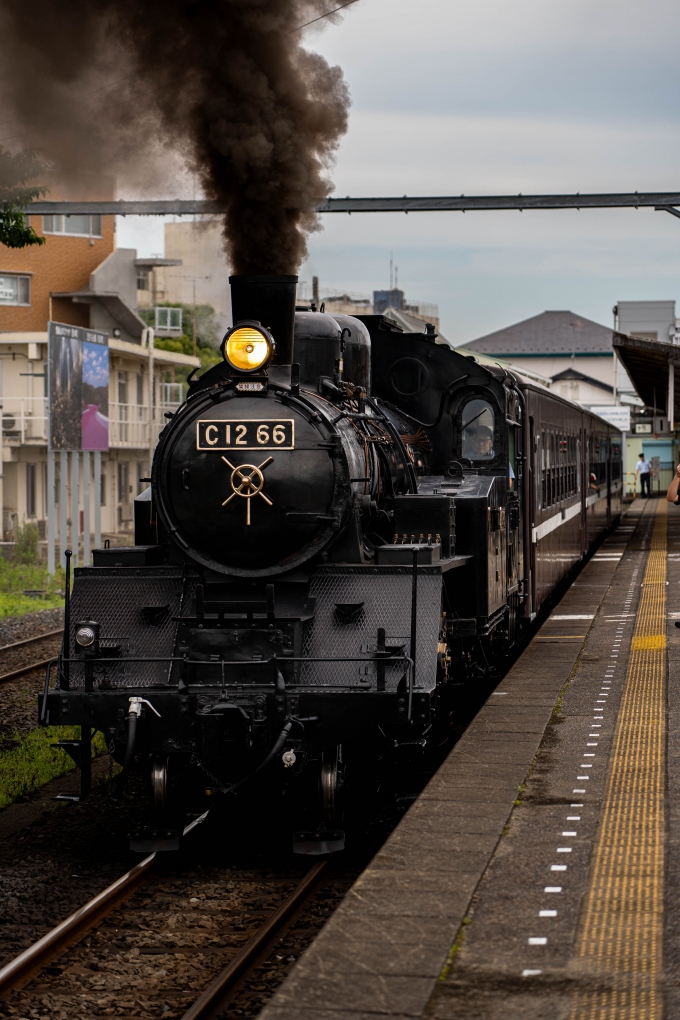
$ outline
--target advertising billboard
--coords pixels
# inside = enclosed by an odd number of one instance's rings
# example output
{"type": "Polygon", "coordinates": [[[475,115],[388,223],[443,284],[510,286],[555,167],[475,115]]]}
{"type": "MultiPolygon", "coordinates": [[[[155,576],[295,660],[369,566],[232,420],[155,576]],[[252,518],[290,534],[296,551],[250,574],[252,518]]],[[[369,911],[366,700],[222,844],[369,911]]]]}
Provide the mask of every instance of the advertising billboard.
{"type": "Polygon", "coordinates": [[[631,428],[630,411],[630,406],[626,405],[591,405],[590,410],[604,419],[614,427],[622,431],[629,432],[631,428]]]}
{"type": "Polygon", "coordinates": [[[50,450],[108,450],[109,442],[108,394],[109,380],[109,354],[107,334],[71,325],[49,322],[48,327],[49,366],[49,424],[50,450]]]}

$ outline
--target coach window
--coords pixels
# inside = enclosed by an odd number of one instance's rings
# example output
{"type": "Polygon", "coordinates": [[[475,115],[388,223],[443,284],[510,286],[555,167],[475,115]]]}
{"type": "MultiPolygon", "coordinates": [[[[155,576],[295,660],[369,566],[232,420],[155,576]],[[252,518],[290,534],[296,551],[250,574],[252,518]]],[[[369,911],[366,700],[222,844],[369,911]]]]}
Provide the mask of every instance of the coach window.
{"type": "Polygon", "coordinates": [[[473,399],[466,404],[462,413],[463,420],[462,427],[462,456],[473,461],[489,461],[495,458],[496,452],[494,448],[494,413],[492,407],[487,401],[479,399],[473,399]]]}

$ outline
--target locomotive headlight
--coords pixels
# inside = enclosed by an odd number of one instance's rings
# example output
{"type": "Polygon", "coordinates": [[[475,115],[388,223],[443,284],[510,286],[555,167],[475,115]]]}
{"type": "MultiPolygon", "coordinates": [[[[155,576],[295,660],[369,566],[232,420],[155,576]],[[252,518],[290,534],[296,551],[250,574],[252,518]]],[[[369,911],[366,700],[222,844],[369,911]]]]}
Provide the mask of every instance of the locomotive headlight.
{"type": "Polygon", "coordinates": [[[222,350],[225,360],[235,369],[242,372],[252,372],[263,368],[270,360],[274,351],[274,344],[272,339],[264,329],[255,325],[237,324],[232,330],[227,333],[223,341],[222,350]]]}
{"type": "Polygon", "coordinates": [[[86,619],[75,623],[74,630],[75,634],[76,654],[87,659],[93,659],[99,657],[99,646],[100,624],[92,619],[86,619]]]}
{"type": "Polygon", "coordinates": [[[90,647],[94,642],[96,638],[96,634],[92,627],[88,626],[80,626],[76,632],[75,637],[77,644],[84,648],[90,647]]]}

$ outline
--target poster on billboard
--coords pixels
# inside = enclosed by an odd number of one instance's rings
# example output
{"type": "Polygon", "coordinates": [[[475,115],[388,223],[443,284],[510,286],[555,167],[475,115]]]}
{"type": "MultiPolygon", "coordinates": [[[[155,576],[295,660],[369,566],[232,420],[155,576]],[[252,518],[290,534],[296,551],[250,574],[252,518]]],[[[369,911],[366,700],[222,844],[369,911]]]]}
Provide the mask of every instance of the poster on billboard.
{"type": "Polygon", "coordinates": [[[70,325],[50,322],[48,326],[49,363],[49,424],[50,446],[51,450],[108,450],[109,438],[108,397],[109,375],[108,334],[70,325]]]}

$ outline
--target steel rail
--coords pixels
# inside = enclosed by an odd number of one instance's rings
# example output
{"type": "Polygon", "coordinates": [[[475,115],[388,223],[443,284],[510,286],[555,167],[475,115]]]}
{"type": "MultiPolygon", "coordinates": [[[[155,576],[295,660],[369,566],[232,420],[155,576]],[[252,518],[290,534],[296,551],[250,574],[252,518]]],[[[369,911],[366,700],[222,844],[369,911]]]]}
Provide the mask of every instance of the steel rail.
{"type": "Polygon", "coordinates": [[[4,646],[0,646],[0,653],[4,653],[12,650],[32,643],[36,643],[42,640],[59,636],[63,636],[63,628],[45,633],[8,644],[4,646]]]}
{"type": "MultiPolygon", "coordinates": [[[[44,659],[18,668],[6,674],[0,675],[0,686],[26,675],[38,669],[45,668],[53,659],[44,659]]],[[[61,629],[45,633],[0,647],[0,653],[4,653],[27,645],[52,638],[63,636],[63,627],[61,629]]]]}
{"type": "MultiPolygon", "coordinates": [[[[326,213],[456,211],[556,209],[617,208],[633,208],[650,207],[660,211],[673,212],[673,206],[680,206],[680,192],[634,192],[630,193],[599,193],[548,195],[436,196],[403,196],[346,198],[330,197],[317,207],[317,212],[326,213]]],[[[228,211],[224,204],[215,201],[174,199],[170,200],[56,201],[36,201],[25,207],[24,212],[30,215],[61,215],[88,214],[111,215],[219,215],[228,211]]]]}
{"type": "Polygon", "coordinates": [[[93,923],[112,910],[120,900],[131,894],[144,877],[155,860],[157,854],[153,853],[96,896],[14,959],[0,969],[0,995],[7,993],[26,981],[53,958],[67,948],[72,941],[77,941],[93,923]]]}
{"type": "Polygon", "coordinates": [[[54,656],[52,658],[31,663],[25,666],[0,676],[0,686],[10,682],[38,669],[45,668],[49,663],[54,661],[54,656]]]}
{"type": "Polygon", "coordinates": [[[313,866],[298,885],[221,972],[217,976],[191,1007],[183,1015],[181,1020],[207,1020],[217,1005],[221,1003],[239,980],[255,962],[265,948],[285,923],[311,893],[320,876],[327,866],[329,859],[324,859],[313,866]]]}

